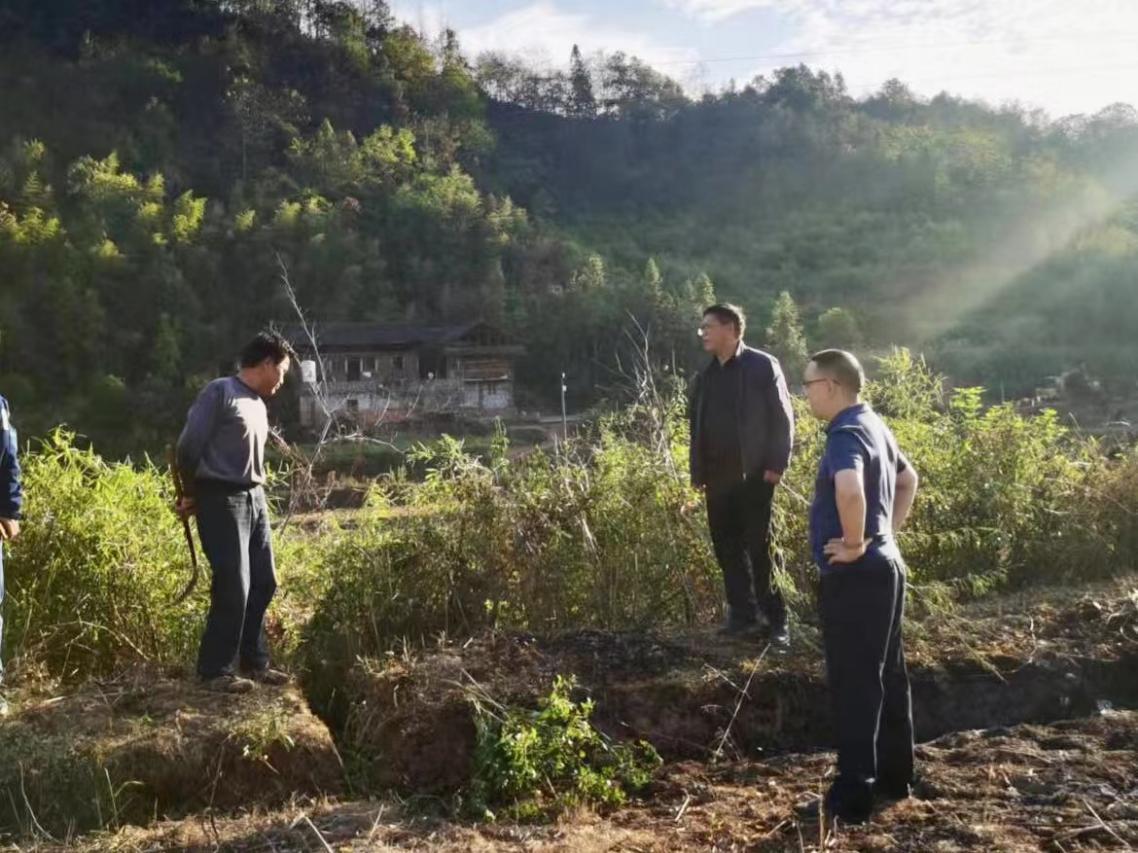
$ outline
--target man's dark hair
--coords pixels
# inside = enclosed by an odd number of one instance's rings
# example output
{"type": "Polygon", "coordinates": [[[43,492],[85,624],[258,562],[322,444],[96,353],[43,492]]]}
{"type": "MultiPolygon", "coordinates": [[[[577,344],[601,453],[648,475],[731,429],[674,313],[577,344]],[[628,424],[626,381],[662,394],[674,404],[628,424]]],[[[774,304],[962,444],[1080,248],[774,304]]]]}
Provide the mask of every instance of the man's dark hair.
{"type": "Polygon", "coordinates": [[[240,366],[243,368],[256,366],[266,359],[271,358],[275,364],[280,364],[286,357],[295,360],[296,354],[290,343],[279,334],[273,331],[262,331],[255,336],[242,350],[240,354],[240,366]]]}
{"type": "Polygon", "coordinates": [[[828,374],[840,384],[856,393],[860,392],[865,383],[865,376],[864,371],[858,359],[852,353],[837,349],[827,349],[814,354],[810,359],[818,368],[828,374]]]}
{"type": "Polygon", "coordinates": [[[706,308],[703,312],[703,317],[713,316],[720,322],[733,324],[739,337],[742,337],[746,326],[746,319],[743,309],[736,305],[728,303],[719,303],[706,308]]]}

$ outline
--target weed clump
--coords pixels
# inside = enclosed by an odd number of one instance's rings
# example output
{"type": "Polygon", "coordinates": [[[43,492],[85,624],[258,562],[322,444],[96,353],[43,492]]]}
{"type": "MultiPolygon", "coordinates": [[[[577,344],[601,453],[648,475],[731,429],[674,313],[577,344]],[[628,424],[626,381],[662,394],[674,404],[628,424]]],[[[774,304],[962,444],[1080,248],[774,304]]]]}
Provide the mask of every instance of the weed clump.
{"type": "Polygon", "coordinates": [[[569,808],[581,806],[616,806],[625,802],[629,794],[645,789],[661,762],[660,756],[648,742],[615,743],[595,729],[590,720],[594,707],[591,700],[573,701],[574,679],[557,676],[550,694],[542,699],[538,710],[478,704],[476,716],[477,735],[473,779],[467,791],[466,807],[479,815],[493,820],[500,813],[512,819],[529,820],[547,817],[569,808]]]}

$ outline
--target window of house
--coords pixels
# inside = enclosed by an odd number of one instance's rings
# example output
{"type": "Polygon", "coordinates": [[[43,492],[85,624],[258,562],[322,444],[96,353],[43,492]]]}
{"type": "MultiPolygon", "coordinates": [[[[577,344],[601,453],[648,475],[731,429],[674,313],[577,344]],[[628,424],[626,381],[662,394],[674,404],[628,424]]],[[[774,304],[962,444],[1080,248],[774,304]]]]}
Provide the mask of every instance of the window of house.
{"type": "Polygon", "coordinates": [[[355,398],[348,398],[345,403],[348,414],[354,416],[359,414],[359,400],[355,398]]]}
{"type": "Polygon", "coordinates": [[[397,355],[393,357],[393,365],[394,369],[399,370],[404,370],[404,357],[401,355],[397,355]]]}
{"type": "Polygon", "coordinates": [[[359,381],[361,377],[362,367],[362,359],[358,358],[348,358],[346,364],[347,381],[359,381]]]}

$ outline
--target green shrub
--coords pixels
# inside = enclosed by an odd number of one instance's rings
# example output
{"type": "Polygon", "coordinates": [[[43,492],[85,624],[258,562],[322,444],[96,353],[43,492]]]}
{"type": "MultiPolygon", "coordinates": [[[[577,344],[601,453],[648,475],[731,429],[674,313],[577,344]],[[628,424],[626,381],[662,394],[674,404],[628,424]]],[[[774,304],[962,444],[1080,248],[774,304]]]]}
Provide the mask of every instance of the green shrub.
{"type": "MultiPolygon", "coordinates": [[[[984,408],[980,388],[961,388],[944,398],[941,379],[903,349],[883,359],[877,379],[869,384],[866,394],[886,420],[921,477],[916,505],[899,541],[914,582],[946,584],[963,594],[975,595],[1014,585],[1095,578],[1134,567],[1136,553],[1133,480],[1138,467],[1133,459],[1110,462],[1095,442],[1071,434],[1051,411],[1034,417],[1018,414],[1011,404],[984,408]]],[[[825,434],[801,401],[796,401],[798,418],[795,459],[777,502],[778,544],[798,588],[808,589],[814,572],[808,542],[806,506],[795,495],[810,497],[825,434]]]]}
{"type": "MultiPolygon", "coordinates": [[[[572,442],[551,454],[539,450],[508,460],[506,439],[500,434],[484,460],[468,454],[460,441],[447,438],[414,453],[428,469],[425,482],[409,490],[409,511],[393,519],[377,495],[353,531],[328,543],[321,573],[332,579],[306,633],[305,664],[313,679],[329,681],[329,691],[359,655],[378,656],[406,637],[418,641],[441,632],[456,636],[494,627],[544,632],[586,626],[610,629],[689,623],[707,617],[719,603],[719,580],[700,511],[688,512],[694,496],[672,450],[686,439],[669,431],[657,434],[662,445],[643,441],[644,417],[661,417],[636,410],[604,420],[593,438],[572,442]]],[[[669,429],[683,421],[670,416],[669,429]]]]}
{"type": "Polygon", "coordinates": [[[72,434],[58,429],[23,460],[23,483],[28,502],[20,538],[12,544],[6,563],[6,653],[43,664],[55,675],[67,677],[108,673],[119,665],[133,661],[169,662],[189,658],[202,624],[203,589],[208,589],[208,566],[204,566],[198,594],[177,605],[172,602],[188,580],[189,560],[183,535],[171,509],[172,495],[165,472],[146,461],[141,466],[103,461],[94,451],[77,448],[72,434]]]}
{"type": "Polygon", "coordinates": [[[613,743],[594,728],[590,721],[593,708],[592,700],[576,702],[570,697],[576,682],[559,676],[538,710],[478,706],[473,780],[467,792],[467,806],[477,814],[494,819],[494,808],[502,806],[506,815],[515,819],[530,819],[548,816],[573,806],[617,806],[626,801],[628,793],[646,788],[661,760],[651,745],[642,741],[632,744],[613,743]]]}
{"type": "MultiPolygon", "coordinates": [[[[137,465],[107,462],[92,449],[77,448],[73,434],[59,429],[21,460],[26,506],[20,537],[9,546],[5,559],[5,655],[31,667],[41,667],[53,676],[69,678],[107,674],[132,663],[187,664],[194,659],[208,601],[211,571],[194,532],[201,574],[194,594],[180,604],[173,603],[190,578],[189,554],[181,527],[172,510],[172,484],[166,469],[146,460],[137,465]]],[[[307,621],[327,579],[312,570],[322,542],[294,528],[275,539],[280,587],[269,614],[269,629],[278,656],[288,658],[301,636],[297,626],[307,621]]]]}

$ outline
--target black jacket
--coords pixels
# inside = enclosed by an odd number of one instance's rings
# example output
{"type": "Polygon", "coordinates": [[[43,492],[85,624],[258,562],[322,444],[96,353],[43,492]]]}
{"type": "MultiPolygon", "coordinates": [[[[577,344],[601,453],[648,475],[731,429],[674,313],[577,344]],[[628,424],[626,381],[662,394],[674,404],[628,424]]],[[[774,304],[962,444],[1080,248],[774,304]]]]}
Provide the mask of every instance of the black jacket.
{"type": "MultiPolygon", "coordinates": [[[[744,477],[760,476],[765,469],[782,473],[789,465],[794,433],[794,416],[787,385],[777,358],[760,350],[742,345],[737,356],[740,368],[737,418],[744,477]]],[[[706,485],[701,433],[704,411],[703,384],[712,362],[694,378],[689,397],[691,481],[695,485],[706,485]]]]}

